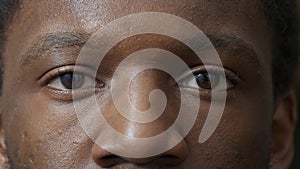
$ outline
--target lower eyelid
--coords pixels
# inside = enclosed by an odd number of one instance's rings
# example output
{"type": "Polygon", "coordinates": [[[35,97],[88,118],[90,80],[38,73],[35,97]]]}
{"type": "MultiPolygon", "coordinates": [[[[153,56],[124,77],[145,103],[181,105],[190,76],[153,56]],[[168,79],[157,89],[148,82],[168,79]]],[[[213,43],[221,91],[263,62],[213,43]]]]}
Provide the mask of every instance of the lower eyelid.
{"type": "Polygon", "coordinates": [[[54,89],[48,88],[44,88],[46,94],[53,99],[63,101],[68,101],[72,102],[75,99],[79,99],[79,100],[93,95],[93,94],[101,92],[96,88],[83,89],[76,91],[68,90],[62,91],[54,89]]]}
{"type": "Polygon", "coordinates": [[[214,97],[212,97],[212,92],[213,91],[205,90],[197,90],[189,88],[183,88],[184,91],[194,97],[200,97],[201,99],[202,100],[210,102],[210,101],[215,100],[223,100],[224,98],[224,93],[226,97],[226,99],[230,99],[236,96],[234,91],[225,91],[213,92],[214,93],[214,97]]]}

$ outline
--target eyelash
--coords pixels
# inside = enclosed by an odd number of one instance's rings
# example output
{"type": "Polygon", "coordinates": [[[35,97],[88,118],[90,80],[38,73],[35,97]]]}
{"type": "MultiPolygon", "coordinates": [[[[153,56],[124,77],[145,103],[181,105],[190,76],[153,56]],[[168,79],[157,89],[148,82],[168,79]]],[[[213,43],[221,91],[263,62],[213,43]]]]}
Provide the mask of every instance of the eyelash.
{"type": "Polygon", "coordinates": [[[38,83],[42,86],[46,86],[43,88],[46,89],[48,94],[50,94],[50,96],[59,100],[65,100],[65,101],[69,100],[73,100],[73,96],[76,95],[76,98],[81,98],[86,97],[100,91],[98,90],[104,87],[104,83],[98,79],[91,78],[95,75],[95,70],[92,70],[92,69],[85,66],[81,66],[69,65],[67,66],[59,67],[51,70],[43,75],[40,79],[39,77],[38,83]],[[85,76],[90,78],[94,81],[94,85],[88,88],[78,89],[69,89],[63,90],[57,89],[49,85],[52,81],[57,80],[62,76],[68,74],[77,74],[85,76]],[[75,69],[76,66],[76,71],[75,69]]]}
{"type": "Polygon", "coordinates": [[[199,66],[192,69],[192,71],[195,75],[195,73],[200,73],[207,72],[207,69],[211,69],[208,71],[213,72],[224,72],[225,76],[225,78],[235,85],[238,83],[241,78],[239,74],[227,68],[219,66],[213,65],[208,65],[204,66],[199,66]]]}
{"type": "Polygon", "coordinates": [[[205,89],[199,88],[201,87],[195,88],[187,86],[181,86],[186,91],[196,96],[199,96],[206,100],[210,100],[212,92],[217,93],[215,94],[222,92],[226,92],[227,96],[229,96],[229,97],[234,95],[234,90],[232,90],[233,88],[237,86],[241,79],[240,75],[237,73],[227,68],[215,65],[199,65],[201,66],[196,66],[192,68],[191,69],[192,75],[188,72],[183,74],[178,80],[180,84],[180,81],[183,81],[189,78],[195,78],[197,75],[210,72],[211,73],[216,73],[216,74],[220,73],[224,71],[226,82],[229,81],[232,85],[232,86],[226,89],[218,91],[219,90],[213,90],[205,89]]]}
{"type": "MultiPolygon", "coordinates": [[[[39,79],[39,83],[43,86],[47,86],[46,88],[53,97],[63,100],[72,100],[73,94],[76,94],[81,97],[87,96],[96,92],[100,89],[104,87],[104,83],[101,81],[96,79],[94,82],[95,86],[90,88],[67,90],[59,90],[54,88],[49,85],[52,81],[66,74],[72,74],[77,73],[86,76],[93,77],[95,71],[85,66],[76,66],[76,73],[75,70],[75,65],[69,65],[62,67],[56,68],[51,70],[45,74],[39,79]]],[[[177,81],[179,82],[187,79],[193,77],[202,73],[212,72],[216,73],[224,71],[225,77],[233,86],[227,89],[226,88],[227,95],[232,94],[231,89],[236,86],[240,79],[240,76],[235,72],[226,68],[214,65],[208,65],[204,66],[202,65],[191,68],[192,75],[185,72],[177,81]]],[[[204,98],[208,100],[211,98],[211,94],[212,90],[207,89],[195,88],[186,86],[182,86],[186,91],[197,96],[200,94],[200,97],[204,98]]]]}

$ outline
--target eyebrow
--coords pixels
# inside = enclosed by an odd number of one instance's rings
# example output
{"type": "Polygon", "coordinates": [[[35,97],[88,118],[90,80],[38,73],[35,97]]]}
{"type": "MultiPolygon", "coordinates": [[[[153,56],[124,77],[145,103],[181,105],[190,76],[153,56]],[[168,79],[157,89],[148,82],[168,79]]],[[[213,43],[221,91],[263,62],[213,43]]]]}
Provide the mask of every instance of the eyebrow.
{"type": "Polygon", "coordinates": [[[59,51],[65,48],[79,46],[77,47],[81,47],[86,43],[90,36],[89,34],[81,32],[55,32],[53,33],[47,33],[37,38],[37,40],[33,43],[32,44],[22,57],[20,61],[21,65],[26,65],[38,59],[43,59],[44,57],[48,57],[51,52],[55,51],[59,51]]]}
{"type": "MultiPolygon", "coordinates": [[[[81,47],[85,45],[91,35],[87,33],[81,32],[71,32],[68,31],[64,32],[59,32],[47,33],[38,37],[36,41],[31,45],[25,54],[21,57],[20,64],[24,66],[34,61],[38,60],[43,59],[50,56],[54,51],[60,51],[66,48],[73,47],[81,47]]],[[[245,55],[243,55],[243,58],[248,60],[256,65],[261,65],[257,54],[252,46],[244,41],[241,37],[237,36],[221,35],[205,34],[216,49],[226,49],[230,47],[234,47],[235,49],[240,50],[247,51],[248,56],[244,58],[245,55]]]]}
{"type": "Polygon", "coordinates": [[[247,59],[248,62],[251,63],[256,66],[261,67],[262,65],[260,64],[262,64],[258,54],[255,50],[254,47],[239,36],[235,35],[231,36],[225,35],[215,36],[217,35],[207,35],[207,36],[213,45],[217,50],[220,49],[228,49],[237,53],[237,52],[241,54],[243,53],[247,53],[239,56],[242,59],[247,59]]]}

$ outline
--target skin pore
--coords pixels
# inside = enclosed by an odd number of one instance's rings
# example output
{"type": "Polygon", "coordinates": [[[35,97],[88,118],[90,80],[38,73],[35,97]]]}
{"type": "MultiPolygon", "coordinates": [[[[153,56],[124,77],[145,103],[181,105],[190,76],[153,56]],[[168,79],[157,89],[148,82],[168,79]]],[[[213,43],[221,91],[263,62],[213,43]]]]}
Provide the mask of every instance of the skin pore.
{"type": "MultiPolygon", "coordinates": [[[[130,169],[159,168],[197,169],[202,168],[241,168],[246,169],[287,168],[292,158],[292,135],[295,124],[295,105],[292,93],[284,94],[274,102],[272,84],[271,29],[264,16],[262,2],[245,0],[240,1],[172,0],[141,0],[57,1],[24,0],[19,10],[8,28],[4,56],[4,76],[1,103],[2,128],[4,133],[8,158],[11,168],[90,168],[126,168],[130,169]],[[120,17],[139,12],[162,12],[172,14],[190,21],[206,34],[217,49],[228,77],[229,87],[226,105],[222,119],[216,131],[207,142],[199,144],[198,139],[209,109],[211,100],[209,90],[190,88],[184,93],[190,97],[190,104],[195,104],[192,93],[198,89],[202,100],[196,123],[185,139],[172,149],[155,157],[143,158],[125,158],[108,152],[95,144],[87,135],[82,128],[72,105],[71,93],[63,91],[60,81],[62,76],[72,71],[78,55],[82,46],[92,34],[110,22],[120,17]]],[[[99,70],[99,106],[110,125],[123,134],[136,137],[149,137],[159,134],[168,128],[176,118],[180,103],[177,86],[170,86],[169,81],[172,80],[168,74],[155,70],[148,70],[139,74],[132,82],[129,93],[132,105],[141,110],[149,108],[148,94],[152,89],[160,88],[165,92],[169,102],[163,115],[153,122],[146,124],[137,124],[126,120],[115,109],[109,91],[109,82],[118,64],[131,53],[148,48],[160,48],[174,53],[187,63],[199,76],[205,73],[201,62],[190,49],[177,40],[164,36],[152,34],[145,34],[131,37],[122,41],[109,52],[98,69],[88,62],[82,68],[84,72],[91,67],[99,70]]],[[[132,71],[144,66],[137,61],[132,67],[132,71]]],[[[116,140],[109,146],[118,147],[120,143],[116,140]]],[[[205,87],[205,82],[199,81],[200,87],[205,87]]],[[[85,84],[90,78],[85,77],[85,84]]],[[[82,99],[81,104],[85,104],[85,99],[82,99]]]]}

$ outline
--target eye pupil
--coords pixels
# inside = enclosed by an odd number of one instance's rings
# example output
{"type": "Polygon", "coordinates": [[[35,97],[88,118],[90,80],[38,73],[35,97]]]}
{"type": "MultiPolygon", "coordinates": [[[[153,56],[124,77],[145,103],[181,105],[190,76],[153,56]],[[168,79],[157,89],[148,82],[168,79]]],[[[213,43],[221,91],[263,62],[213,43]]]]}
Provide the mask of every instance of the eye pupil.
{"type": "Polygon", "coordinates": [[[214,88],[215,84],[216,86],[217,81],[216,77],[214,75],[210,74],[207,72],[203,73],[202,73],[195,75],[196,81],[198,86],[204,89],[210,89],[214,88]]]}
{"type": "Polygon", "coordinates": [[[68,73],[63,75],[60,77],[61,84],[67,89],[77,89],[81,87],[82,87],[82,86],[84,82],[84,75],[80,74],[72,73],[68,73]]]}

